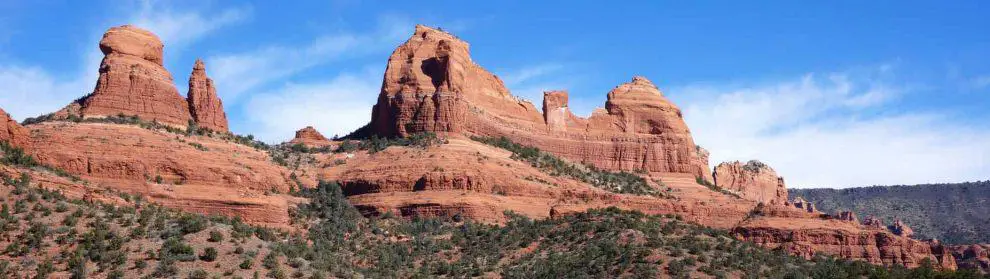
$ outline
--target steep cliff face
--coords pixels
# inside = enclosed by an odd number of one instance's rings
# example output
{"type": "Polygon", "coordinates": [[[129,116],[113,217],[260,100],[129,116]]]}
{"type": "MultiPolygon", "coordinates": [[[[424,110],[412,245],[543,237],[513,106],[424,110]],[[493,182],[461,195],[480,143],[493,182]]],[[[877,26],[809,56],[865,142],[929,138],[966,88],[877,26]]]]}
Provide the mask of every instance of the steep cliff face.
{"type": "Polygon", "coordinates": [[[186,100],[181,97],[175,87],[170,73],[162,66],[163,52],[163,44],[157,36],[146,30],[129,25],[110,28],[100,42],[100,48],[105,56],[99,70],[100,74],[93,93],[82,99],[80,112],[82,117],[93,117],[112,116],[120,114],[129,115],[137,115],[143,119],[156,121],[184,128],[190,119],[189,107],[186,100]]]}
{"type": "Polygon", "coordinates": [[[189,81],[189,88],[187,98],[192,119],[196,122],[199,127],[206,128],[216,131],[223,132],[228,132],[228,123],[222,102],[217,94],[213,81],[207,76],[204,63],[198,58],[195,62],[189,81]]]}
{"type": "Polygon", "coordinates": [[[29,143],[30,131],[24,127],[23,127],[8,114],[4,110],[0,109],[0,141],[8,142],[14,146],[21,147],[25,146],[29,143]]]}
{"type": "Polygon", "coordinates": [[[330,140],[324,136],[313,127],[312,126],[308,126],[295,132],[295,137],[288,143],[295,144],[302,144],[311,147],[317,147],[326,146],[332,144],[330,140]]]}
{"type": "Polygon", "coordinates": [[[666,99],[650,81],[642,77],[635,77],[631,81],[618,86],[610,92],[604,109],[598,109],[588,120],[573,116],[567,109],[567,93],[562,91],[547,92],[542,116],[533,104],[513,97],[498,77],[486,71],[471,60],[468,44],[450,34],[424,26],[417,26],[414,34],[408,41],[395,50],[389,60],[378,102],[374,108],[371,126],[374,133],[383,136],[404,136],[418,132],[452,133],[491,136],[506,136],[519,143],[534,146],[569,159],[613,170],[688,173],[711,180],[707,159],[703,160],[682,118],[680,110],[666,99]]]}
{"type": "Polygon", "coordinates": [[[787,200],[787,190],[784,184],[783,178],[778,176],[776,172],[766,164],[755,160],[752,160],[744,164],[738,161],[721,163],[714,169],[714,176],[715,184],[723,188],[737,193],[744,198],[765,203],[783,205],[787,200]]]}

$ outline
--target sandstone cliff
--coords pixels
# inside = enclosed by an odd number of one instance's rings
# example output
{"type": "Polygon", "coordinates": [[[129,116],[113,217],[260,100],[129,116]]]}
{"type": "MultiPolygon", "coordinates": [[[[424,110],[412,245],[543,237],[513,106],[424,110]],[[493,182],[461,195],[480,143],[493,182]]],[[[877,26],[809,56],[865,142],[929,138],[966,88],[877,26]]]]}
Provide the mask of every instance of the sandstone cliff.
{"type": "Polygon", "coordinates": [[[0,142],[7,142],[14,146],[23,147],[28,144],[30,134],[29,130],[23,127],[8,114],[4,110],[0,109],[0,142]]]}
{"type": "Polygon", "coordinates": [[[492,136],[506,136],[519,143],[534,146],[577,162],[588,163],[604,169],[632,171],[638,170],[666,173],[687,173],[709,180],[711,176],[707,161],[702,159],[700,150],[695,144],[678,108],[666,99],[654,84],[642,77],[636,77],[609,92],[605,108],[598,110],[587,119],[575,118],[567,109],[567,92],[548,92],[544,105],[547,109],[541,114],[533,104],[512,96],[500,79],[472,61],[467,43],[445,32],[418,25],[413,36],[393,52],[389,60],[378,102],[374,108],[370,127],[374,133],[383,136],[403,136],[419,132],[453,133],[492,136]]]}
{"type": "Polygon", "coordinates": [[[164,46],[158,37],[149,31],[129,25],[110,28],[100,42],[100,48],[105,56],[99,69],[100,75],[92,94],[82,99],[80,113],[83,118],[111,116],[122,114],[130,116],[135,115],[150,121],[156,121],[184,128],[191,118],[187,101],[180,96],[173,83],[172,75],[162,66],[164,46]]]}
{"type": "Polygon", "coordinates": [[[311,126],[308,126],[295,132],[295,137],[288,143],[295,144],[302,144],[311,147],[319,147],[326,146],[332,144],[332,142],[311,126]]]}
{"type": "Polygon", "coordinates": [[[716,185],[723,188],[734,192],[745,198],[759,202],[770,204],[778,204],[783,205],[787,200],[787,190],[784,184],[783,178],[778,176],[776,172],[766,164],[755,160],[752,160],[744,164],[738,161],[721,163],[715,169],[713,174],[716,185]]]}
{"type": "Polygon", "coordinates": [[[217,94],[213,81],[207,76],[204,63],[198,58],[195,62],[189,81],[189,86],[187,98],[192,119],[196,122],[199,127],[221,132],[228,132],[228,123],[222,102],[217,94]]]}
{"type": "Polygon", "coordinates": [[[858,260],[880,265],[903,265],[909,267],[918,267],[924,259],[929,259],[943,268],[956,269],[956,263],[953,257],[947,253],[943,246],[936,242],[926,242],[896,235],[886,229],[877,229],[852,222],[835,219],[821,213],[812,213],[800,208],[776,205],[768,205],[756,209],[754,215],[733,229],[737,237],[773,249],[782,249],[792,254],[809,258],[819,252],[847,259],[858,260]]]}

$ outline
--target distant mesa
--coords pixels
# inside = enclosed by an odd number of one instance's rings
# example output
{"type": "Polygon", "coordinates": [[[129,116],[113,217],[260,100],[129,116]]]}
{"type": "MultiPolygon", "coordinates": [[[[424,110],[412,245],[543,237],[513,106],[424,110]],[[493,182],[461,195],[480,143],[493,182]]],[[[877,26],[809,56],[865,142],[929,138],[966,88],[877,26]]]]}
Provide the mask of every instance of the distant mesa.
{"type": "Polygon", "coordinates": [[[212,80],[206,76],[205,67],[201,60],[196,61],[190,78],[188,99],[182,97],[174,84],[172,76],[163,66],[163,44],[159,38],[151,32],[132,25],[124,25],[111,28],[104,34],[99,46],[104,55],[99,71],[99,77],[92,93],[79,99],[58,112],[54,113],[54,117],[62,119],[73,117],[94,118],[123,115],[128,116],[136,116],[147,121],[155,121],[172,126],[184,128],[193,123],[200,127],[222,132],[229,132],[226,116],[212,80]]]}
{"type": "Polygon", "coordinates": [[[329,139],[324,136],[313,127],[312,126],[308,126],[295,132],[295,137],[288,143],[295,144],[302,144],[311,147],[321,147],[331,145],[332,143],[329,139]]]}

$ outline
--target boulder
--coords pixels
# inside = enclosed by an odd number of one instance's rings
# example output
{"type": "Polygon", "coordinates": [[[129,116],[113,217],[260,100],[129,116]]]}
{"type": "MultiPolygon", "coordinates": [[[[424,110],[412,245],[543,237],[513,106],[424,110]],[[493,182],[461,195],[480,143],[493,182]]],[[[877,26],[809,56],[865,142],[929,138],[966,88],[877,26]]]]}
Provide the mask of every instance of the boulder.
{"type": "Polygon", "coordinates": [[[744,164],[738,161],[721,163],[714,170],[713,174],[716,185],[725,189],[738,193],[741,197],[752,200],[769,204],[778,204],[783,205],[787,200],[787,190],[782,177],[779,177],[775,171],[767,165],[759,161],[752,160],[744,164]]]}
{"type": "Polygon", "coordinates": [[[654,84],[645,78],[637,77],[616,87],[609,93],[605,108],[598,109],[587,119],[573,116],[567,108],[567,92],[553,91],[545,93],[543,114],[531,102],[513,96],[498,77],[473,62],[470,56],[469,44],[446,32],[419,25],[412,36],[394,51],[389,60],[378,101],[373,110],[370,130],[375,134],[386,137],[407,136],[412,133],[427,132],[499,137],[505,136],[520,144],[534,146],[576,162],[590,164],[603,169],[668,173],[687,173],[711,181],[711,171],[694,142],[678,108],[666,99],[654,84]]]}
{"type": "Polygon", "coordinates": [[[99,71],[99,77],[93,92],[89,95],[80,99],[81,107],[79,112],[83,118],[114,116],[118,115],[137,116],[148,121],[156,121],[179,127],[186,127],[190,119],[189,107],[186,100],[180,96],[173,82],[171,74],[162,66],[163,52],[163,44],[157,36],[146,30],[130,25],[125,25],[111,28],[104,34],[99,46],[104,55],[99,71]]]}
{"type": "Polygon", "coordinates": [[[217,93],[212,79],[207,76],[204,63],[199,58],[195,62],[189,81],[189,87],[187,97],[190,113],[192,118],[199,127],[221,132],[229,132],[228,123],[222,102],[217,93]]]}

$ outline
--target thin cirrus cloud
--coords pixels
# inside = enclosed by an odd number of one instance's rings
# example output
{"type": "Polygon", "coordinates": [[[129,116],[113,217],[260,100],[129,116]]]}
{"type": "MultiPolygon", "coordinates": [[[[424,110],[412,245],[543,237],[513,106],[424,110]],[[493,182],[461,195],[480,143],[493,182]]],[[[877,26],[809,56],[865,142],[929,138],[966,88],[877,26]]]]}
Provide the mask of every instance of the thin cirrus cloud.
{"type": "Polygon", "coordinates": [[[229,102],[237,102],[243,96],[263,89],[268,85],[281,82],[300,72],[340,59],[358,57],[386,50],[411,32],[412,24],[398,16],[386,16],[379,19],[377,30],[365,33],[349,32],[322,35],[303,45],[270,45],[240,53],[222,54],[206,59],[211,71],[211,77],[215,80],[222,98],[229,102]]]}
{"type": "MultiPolygon", "coordinates": [[[[91,41],[80,44],[81,49],[73,50],[79,54],[79,68],[69,72],[52,72],[40,65],[0,65],[0,83],[5,85],[4,94],[0,94],[0,105],[14,117],[19,120],[52,112],[61,108],[73,100],[91,92],[95,84],[102,55],[96,47],[102,33],[106,30],[107,25],[102,24],[92,29],[91,41]]],[[[214,16],[206,16],[207,10],[179,10],[160,2],[144,1],[138,9],[112,16],[103,21],[110,24],[132,23],[156,33],[169,47],[170,52],[180,52],[188,45],[223,27],[239,22],[249,17],[251,13],[250,7],[229,8],[216,11],[214,16]]],[[[165,56],[166,60],[175,55],[165,56]]]]}
{"type": "Polygon", "coordinates": [[[892,85],[891,79],[865,75],[860,71],[820,75],[810,74],[797,78],[759,84],[693,85],[672,89],[674,100],[683,105],[685,118],[691,128],[697,143],[710,151],[712,165],[725,161],[758,159],[768,163],[785,177],[789,187],[841,187],[938,182],[953,182],[984,179],[990,168],[985,155],[990,153],[990,143],[985,140],[990,133],[952,121],[949,114],[937,111],[902,113],[896,111],[896,100],[912,88],[892,85]]]}
{"type": "Polygon", "coordinates": [[[273,142],[282,142],[291,138],[295,130],[311,125],[328,137],[336,135],[343,136],[369,122],[371,114],[371,109],[375,102],[381,81],[381,71],[368,70],[360,73],[343,73],[326,82],[312,83],[288,83],[270,92],[252,94],[244,105],[244,110],[252,113],[245,113],[246,130],[266,141],[273,142]]]}

